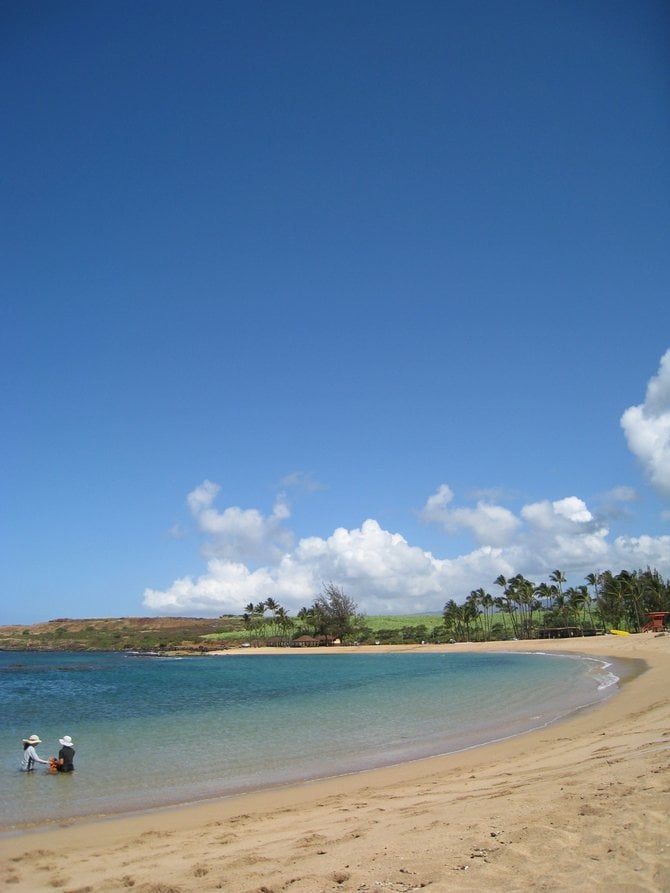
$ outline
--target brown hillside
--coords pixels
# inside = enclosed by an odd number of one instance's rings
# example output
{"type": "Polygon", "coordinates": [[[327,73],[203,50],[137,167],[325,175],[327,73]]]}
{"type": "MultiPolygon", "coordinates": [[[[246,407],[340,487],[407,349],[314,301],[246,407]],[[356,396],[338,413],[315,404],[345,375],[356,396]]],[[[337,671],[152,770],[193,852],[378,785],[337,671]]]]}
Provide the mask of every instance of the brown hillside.
{"type": "Polygon", "coordinates": [[[220,642],[203,640],[203,636],[214,633],[239,631],[241,640],[245,635],[240,617],[209,618],[160,617],[124,617],[120,618],[87,618],[81,619],[59,618],[37,624],[0,626],[0,650],[164,650],[205,651],[221,646],[220,642]]]}

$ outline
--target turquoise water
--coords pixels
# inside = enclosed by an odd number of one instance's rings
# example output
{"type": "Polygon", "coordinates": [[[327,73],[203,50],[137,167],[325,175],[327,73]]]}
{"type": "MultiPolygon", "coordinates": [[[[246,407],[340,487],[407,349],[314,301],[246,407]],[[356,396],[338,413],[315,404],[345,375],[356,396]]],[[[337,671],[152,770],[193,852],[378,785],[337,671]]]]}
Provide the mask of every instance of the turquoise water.
{"type": "Polygon", "coordinates": [[[104,653],[0,653],[0,712],[1,828],[5,830],[33,823],[43,824],[73,817],[128,812],[227,795],[308,778],[333,776],[462,749],[539,728],[613,693],[618,679],[604,661],[579,656],[507,653],[426,653],[229,655],[180,659],[104,653]],[[43,739],[38,751],[43,759],[58,752],[58,738],[69,733],[76,743],[76,772],[71,776],[51,776],[41,768],[31,774],[19,772],[23,738],[35,733],[43,739]]]}

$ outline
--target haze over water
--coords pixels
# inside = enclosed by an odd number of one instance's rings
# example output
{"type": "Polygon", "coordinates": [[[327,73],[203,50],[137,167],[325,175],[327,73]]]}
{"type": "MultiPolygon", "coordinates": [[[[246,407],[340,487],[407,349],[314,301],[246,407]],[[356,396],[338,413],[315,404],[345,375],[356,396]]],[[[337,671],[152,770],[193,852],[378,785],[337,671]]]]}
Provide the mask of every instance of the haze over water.
{"type": "Polygon", "coordinates": [[[0,738],[2,828],[51,822],[70,817],[133,811],[208,798],[315,777],[331,776],[459,750],[542,726],[613,693],[617,679],[605,662],[580,656],[513,653],[426,653],[229,655],[186,659],[146,657],[112,653],[0,653],[0,707],[4,720],[0,738]],[[44,740],[38,751],[44,759],[58,751],[58,737],[72,735],[77,752],[73,777],[49,776],[42,768],[31,774],[19,772],[23,738],[35,733],[44,740]]]}

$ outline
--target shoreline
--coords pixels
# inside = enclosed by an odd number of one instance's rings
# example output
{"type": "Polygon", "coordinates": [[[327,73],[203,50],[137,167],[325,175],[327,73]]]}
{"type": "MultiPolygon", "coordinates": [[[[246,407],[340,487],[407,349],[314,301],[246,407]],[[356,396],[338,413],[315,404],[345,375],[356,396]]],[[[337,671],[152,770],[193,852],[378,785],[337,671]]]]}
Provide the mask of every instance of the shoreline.
{"type": "MultiPolygon", "coordinates": [[[[253,793],[287,788],[415,762],[437,756],[445,756],[511,739],[558,723],[583,710],[595,707],[618,691],[620,677],[632,675],[633,662],[612,664],[609,660],[556,650],[549,654],[528,650],[526,642],[521,656],[530,658],[533,666],[554,667],[559,679],[566,664],[580,664],[592,683],[579,694],[557,686],[555,675],[541,678],[545,698],[539,699],[527,685],[534,669],[523,684],[534,709],[525,709],[521,700],[512,710],[524,712],[516,720],[500,712],[497,699],[498,675],[489,676],[488,698],[480,699],[484,693],[471,691],[468,710],[455,723],[444,719],[450,712],[449,701],[439,706],[440,691],[433,692],[437,699],[430,711],[436,718],[432,728],[421,735],[412,723],[397,739],[393,736],[409,722],[406,711],[389,718],[390,725],[370,723],[368,711],[358,714],[355,724],[345,716],[341,721],[350,726],[351,738],[342,739],[343,752],[335,744],[342,731],[333,726],[332,735],[323,741],[324,753],[330,752],[330,759],[316,757],[321,748],[305,750],[296,739],[295,724],[287,736],[288,753],[298,747],[305,759],[294,759],[290,771],[248,773],[242,779],[222,765],[214,775],[207,767],[191,776],[179,770],[174,785],[163,791],[161,778],[156,774],[154,784],[145,787],[142,776],[129,786],[126,774],[117,766],[101,779],[95,767],[105,762],[105,750],[98,741],[94,756],[89,743],[87,758],[77,778],[79,794],[73,803],[69,796],[58,805],[50,789],[42,808],[37,800],[26,813],[19,805],[16,817],[12,798],[22,796],[23,785],[4,791],[5,810],[0,818],[0,839],[7,837],[103,820],[136,816],[237,798],[253,793]],[[352,742],[363,728],[377,728],[372,738],[361,738],[362,755],[352,742]],[[477,731],[466,732],[469,716],[475,721],[477,731]],[[496,721],[477,722],[478,717],[497,717],[496,721]]],[[[296,659],[302,664],[301,675],[310,676],[310,665],[316,669],[319,653],[330,667],[351,662],[352,672],[357,659],[374,668],[377,660],[435,660],[443,657],[459,666],[458,658],[468,657],[463,651],[449,656],[449,645],[431,650],[412,645],[403,649],[396,646],[386,649],[352,647],[338,653],[345,658],[330,657],[332,649],[309,650],[296,659]],[[395,654],[379,653],[393,650],[395,654]]],[[[272,680],[273,672],[270,666],[287,671],[292,659],[282,660],[275,648],[252,652],[251,659],[246,661],[247,651],[240,648],[235,675],[255,671],[266,661],[271,662],[262,672],[272,680]]],[[[514,658],[514,649],[505,650],[494,646],[494,652],[475,654],[469,648],[470,655],[494,666],[498,658],[514,658]]],[[[192,749],[184,746],[167,760],[170,766],[182,764],[182,754],[192,749]]],[[[232,654],[213,662],[228,676],[232,654]]],[[[236,750],[247,751],[243,736],[237,740],[236,750]]],[[[441,692],[451,684],[447,675],[440,685],[441,692]]],[[[174,729],[185,720],[174,717],[170,723],[174,729]]],[[[201,658],[198,663],[211,665],[213,661],[201,658]]],[[[170,769],[159,770],[161,776],[170,775],[170,769]]],[[[514,702],[514,692],[510,690],[510,707],[514,702]]],[[[143,665],[148,668],[154,662],[149,658],[143,665]]],[[[339,707],[349,712],[348,703],[339,707]]]]}
{"type": "MultiPolygon", "coordinates": [[[[670,667],[670,635],[639,634],[628,636],[434,646],[344,646],[338,653],[360,653],[365,650],[520,651],[578,653],[616,661],[644,661],[647,669],[632,664],[614,696],[546,727],[467,750],[371,770],[129,815],[70,820],[57,828],[20,830],[0,839],[5,880],[16,890],[113,890],[127,887],[176,893],[225,889],[239,893],[271,891],[365,890],[367,885],[408,891],[430,883],[432,889],[476,889],[487,886],[523,889],[543,879],[543,890],[670,890],[670,835],[666,828],[670,741],[670,707],[666,693],[670,667]],[[587,884],[583,872],[590,864],[599,874],[587,884]]],[[[263,653],[266,649],[238,649],[224,654],[263,653]]],[[[321,653],[315,649],[286,649],[291,653],[321,653]]]]}
{"type": "MultiPolygon", "coordinates": [[[[452,756],[514,739],[561,724],[584,711],[599,709],[606,700],[616,696],[622,684],[645,671],[647,662],[633,658],[617,659],[612,662],[604,657],[581,655],[605,668],[612,668],[612,682],[607,685],[607,693],[599,700],[576,705],[563,714],[551,719],[538,718],[538,724],[522,730],[507,733],[474,743],[457,746],[450,750],[408,755],[389,762],[383,759],[365,768],[353,768],[330,772],[319,772],[283,781],[261,782],[246,788],[224,790],[210,796],[196,796],[191,799],[175,800],[144,807],[127,808],[117,807],[105,811],[66,815],[59,819],[32,821],[0,827],[0,840],[26,834],[43,834],[59,828],[145,816],[238,800],[253,795],[287,790],[292,791],[304,785],[314,785],[320,782],[338,782],[342,779],[411,765],[430,760],[452,756]]],[[[551,650],[557,657],[572,657],[576,652],[551,650]]],[[[269,648],[264,651],[254,651],[256,655],[265,654],[274,657],[277,649],[269,648]]],[[[417,650],[412,646],[404,649],[399,646],[390,646],[397,653],[417,650]]],[[[505,654],[504,649],[494,648],[490,653],[505,654]]],[[[524,649],[519,650],[529,654],[543,653],[524,649]]],[[[330,649],[319,649],[318,654],[327,654],[330,649]]],[[[361,652],[360,648],[352,648],[349,653],[361,652]]],[[[374,648],[374,652],[379,653],[380,648],[374,648]]],[[[374,653],[371,647],[367,653],[374,653]]],[[[439,650],[446,652],[446,647],[439,650]]]]}

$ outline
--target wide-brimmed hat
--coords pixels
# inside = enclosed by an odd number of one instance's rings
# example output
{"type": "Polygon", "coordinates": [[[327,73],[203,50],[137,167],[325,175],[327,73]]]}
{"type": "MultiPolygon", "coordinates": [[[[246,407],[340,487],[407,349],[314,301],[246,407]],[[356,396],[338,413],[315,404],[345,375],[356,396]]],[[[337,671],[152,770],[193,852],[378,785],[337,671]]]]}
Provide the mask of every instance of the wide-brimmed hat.
{"type": "Polygon", "coordinates": [[[65,735],[63,738],[59,739],[59,743],[63,746],[66,746],[71,747],[73,744],[72,738],[68,735],[65,735]]]}
{"type": "Polygon", "coordinates": [[[23,743],[28,743],[26,744],[34,745],[42,743],[38,735],[34,734],[27,739],[23,739],[23,743]]]}

